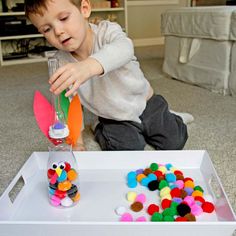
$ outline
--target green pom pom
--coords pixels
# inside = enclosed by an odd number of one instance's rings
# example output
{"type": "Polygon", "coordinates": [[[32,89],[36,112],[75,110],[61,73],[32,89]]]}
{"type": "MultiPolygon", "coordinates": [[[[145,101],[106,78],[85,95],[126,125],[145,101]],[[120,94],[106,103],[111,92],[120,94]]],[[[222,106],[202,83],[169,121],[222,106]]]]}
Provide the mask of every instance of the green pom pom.
{"type": "Polygon", "coordinates": [[[195,190],[201,191],[203,194],[204,191],[201,186],[195,186],[194,189],[195,190]]]}
{"type": "Polygon", "coordinates": [[[159,184],[159,190],[160,190],[165,187],[169,186],[168,182],[165,180],[161,180],[159,184]]]}
{"type": "Polygon", "coordinates": [[[176,202],[171,202],[171,207],[175,208],[180,204],[176,202]]]}
{"type": "Polygon", "coordinates": [[[178,215],[177,206],[180,204],[176,202],[172,202],[170,207],[173,211],[174,216],[175,215],[178,215]]]}
{"type": "Polygon", "coordinates": [[[163,221],[172,222],[175,220],[173,216],[167,215],[163,217],[163,221]]]}
{"type": "Polygon", "coordinates": [[[172,216],[176,215],[177,211],[176,209],[172,207],[171,209],[171,207],[169,208],[164,209],[163,213],[162,211],[163,216],[168,216],[166,215],[172,216]]]}
{"type": "Polygon", "coordinates": [[[158,164],[156,163],[151,163],[150,168],[153,172],[154,171],[158,170],[158,164]]]}
{"type": "Polygon", "coordinates": [[[151,220],[151,221],[155,222],[159,222],[163,220],[163,217],[161,213],[156,212],[152,215],[151,220]]]}

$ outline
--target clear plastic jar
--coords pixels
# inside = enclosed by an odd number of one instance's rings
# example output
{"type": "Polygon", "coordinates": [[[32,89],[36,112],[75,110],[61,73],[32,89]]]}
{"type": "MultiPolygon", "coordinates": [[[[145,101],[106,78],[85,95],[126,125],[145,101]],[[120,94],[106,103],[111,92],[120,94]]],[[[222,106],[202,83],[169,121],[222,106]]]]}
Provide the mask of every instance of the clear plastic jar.
{"type": "Polygon", "coordinates": [[[66,144],[62,139],[61,143],[55,146],[53,145],[49,147],[49,155],[47,169],[48,186],[49,200],[50,204],[56,207],[65,208],[73,206],[77,204],[80,198],[79,186],[78,169],[75,157],[72,151],[71,145],[66,144]]]}
{"type": "MultiPolygon", "coordinates": [[[[51,103],[54,109],[52,111],[52,119],[51,124],[49,128],[49,136],[52,140],[52,142],[56,145],[61,142],[60,141],[60,140],[66,138],[69,134],[69,130],[67,124],[66,114],[65,110],[66,108],[67,111],[68,107],[65,108],[65,103],[64,101],[64,105],[62,108],[62,97],[65,97],[62,94],[56,95],[52,93],[51,98],[51,103]]],[[[48,59],[48,63],[49,75],[50,77],[54,74],[59,67],[59,62],[57,58],[51,57],[48,59]]],[[[69,100],[66,106],[68,105],[69,107],[69,100]]]]}

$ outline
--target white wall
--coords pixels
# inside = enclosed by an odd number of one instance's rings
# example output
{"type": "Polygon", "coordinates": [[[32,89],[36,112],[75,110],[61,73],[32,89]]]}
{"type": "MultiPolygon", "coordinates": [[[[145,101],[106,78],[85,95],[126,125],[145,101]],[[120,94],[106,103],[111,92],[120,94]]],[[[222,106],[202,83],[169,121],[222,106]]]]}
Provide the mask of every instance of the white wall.
{"type": "Polygon", "coordinates": [[[161,13],[168,9],[183,6],[190,6],[190,0],[127,0],[127,13],[128,29],[128,33],[129,37],[133,40],[135,46],[146,46],[163,44],[164,41],[160,31],[161,13]]]}

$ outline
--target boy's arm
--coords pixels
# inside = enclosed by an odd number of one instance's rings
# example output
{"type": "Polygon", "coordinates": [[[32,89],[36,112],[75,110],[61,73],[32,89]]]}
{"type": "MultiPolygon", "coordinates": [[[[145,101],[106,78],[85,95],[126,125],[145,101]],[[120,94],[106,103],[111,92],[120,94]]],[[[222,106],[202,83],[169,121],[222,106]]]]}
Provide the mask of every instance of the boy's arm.
{"type": "Polygon", "coordinates": [[[51,84],[50,91],[57,95],[65,89],[69,88],[65,95],[69,96],[75,93],[81,84],[90,78],[95,75],[101,75],[118,68],[126,64],[133,59],[134,51],[132,42],[126,35],[118,24],[105,21],[101,23],[104,24],[97,30],[101,30],[101,32],[98,32],[99,36],[99,41],[101,48],[100,50],[84,60],[76,63],[69,63],[61,67],[50,77],[49,82],[51,84]]]}
{"type": "Polygon", "coordinates": [[[101,75],[103,72],[103,68],[102,66],[96,59],[88,57],[88,58],[82,61],[74,63],[69,63],[61,67],[50,77],[49,82],[51,84],[50,91],[57,95],[61,93],[63,90],[68,89],[68,90],[65,95],[67,97],[73,95],[77,90],[79,86],[91,77],[95,75],[101,75]]]}
{"type": "Polygon", "coordinates": [[[100,24],[102,25],[98,26],[98,31],[99,43],[103,45],[102,46],[100,50],[89,57],[97,60],[101,65],[103,69],[103,74],[106,74],[108,72],[118,68],[126,64],[133,59],[134,53],[134,49],[132,41],[126,35],[122,30],[122,28],[117,23],[113,23],[105,21],[101,23],[100,24]]]}

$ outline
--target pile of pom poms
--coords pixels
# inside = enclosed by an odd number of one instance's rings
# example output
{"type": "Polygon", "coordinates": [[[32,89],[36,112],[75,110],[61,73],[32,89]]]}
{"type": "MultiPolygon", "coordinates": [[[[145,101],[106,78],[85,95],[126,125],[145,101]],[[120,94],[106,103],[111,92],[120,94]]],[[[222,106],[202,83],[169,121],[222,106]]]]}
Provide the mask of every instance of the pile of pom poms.
{"type": "MultiPolygon", "coordinates": [[[[163,165],[155,163],[153,163],[147,168],[129,172],[127,175],[127,184],[129,188],[134,188],[140,185],[145,187],[150,191],[158,191],[160,201],[154,202],[145,206],[146,196],[144,193],[137,193],[134,191],[129,191],[126,195],[126,200],[130,203],[129,210],[136,212],[146,211],[150,221],[157,222],[168,221],[166,222],[179,221],[196,221],[196,216],[199,216],[203,213],[211,213],[216,209],[213,203],[204,198],[204,191],[202,187],[195,184],[192,178],[184,176],[183,172],[177,169],[170,164],[163,165]]],[[[120,221],[124,222],[137,221],[149,221],[145,215],[134,218],[125,207],[121,206],[115,210],[116,214],[120,216],[120,221]]]]}
{"type": "Polygon", "coordinates": [[[60,162],[58,163],[53,163],[51,167],[51,168],[48,169],[47,174],[49,182],[49,193],[50,203],[54,206],[70,207],[70,206],[74,205],[74,203],[78,202],[80,198],[80,193],[79,193],[77,185],[73,183],[77,180],[78,174],[75,169],[71,168],[71,167],[70,163],[66,162],[60,162]]]}

